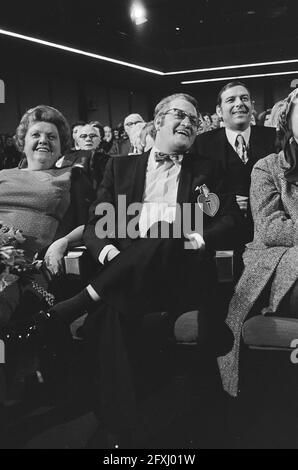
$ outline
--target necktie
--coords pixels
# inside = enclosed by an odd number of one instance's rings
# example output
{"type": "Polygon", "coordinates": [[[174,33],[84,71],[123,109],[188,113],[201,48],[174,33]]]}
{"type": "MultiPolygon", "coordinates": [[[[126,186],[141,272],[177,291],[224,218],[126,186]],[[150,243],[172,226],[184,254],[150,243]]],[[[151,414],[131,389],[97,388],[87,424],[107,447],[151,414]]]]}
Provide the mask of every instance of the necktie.
{"type": "Polygon", "coordinates": [[[169,154],[161,152],[155,152],[155,155],[154,155],[156,162],[161,163],[169,162],[178,163],[179,161],[180,155],[176,154],[169,154]]]}
{"type": "Polygon", "coordinates": [[[247,148],[244,137],[240,134],[238,134],[236,138],[235,144],[236,150],[240,158],[244,164],[246,164],[248,160],[247,152],[247,148]]]}

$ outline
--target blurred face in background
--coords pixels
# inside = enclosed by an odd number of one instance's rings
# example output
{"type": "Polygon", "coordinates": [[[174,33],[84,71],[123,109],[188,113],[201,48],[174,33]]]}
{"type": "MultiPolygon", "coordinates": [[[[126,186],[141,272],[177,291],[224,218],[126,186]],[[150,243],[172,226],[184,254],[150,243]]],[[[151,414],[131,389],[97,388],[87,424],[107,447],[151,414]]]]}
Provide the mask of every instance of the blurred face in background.
{"type": "Polygon", "coordinates": [[[109,126],[105,126],[104,129],[104,139],[106,142],[110,142],[112,140],[113,136],[112,130],[109,126]]]}
{"type": "Polygon", "coordinates": [[[125,118],[124,125],[124,129],[129,138],[130,138],[130,135],[131,131],[135,125],[139,124],[144,122],[143,118],[138,114],[131,114],[125,118]]]}
{"type": "Polygon", "coordinates": [[[82,125],[78,125],[74,127],[72,131],[72,136],[74,143],[76,149],[80,149],[78,147],[77,140],[78,132],[79,134],[80,130],[83,126],[82,125]]]}
{"type": "Polygon", "coordinates": [[[220,126],[220,119],[219,117],[216,113],[212,115],[212,124],[214,128],[219,128],[220,126]]]}
{"type": "Polygon", "coordinates": [[[96,150],[100,144],[101,140],[99,129],[93,126],[89,125],[84,125],[86,126],[81,127],[77,135],[77,144],[80,150],[96,150]]]}

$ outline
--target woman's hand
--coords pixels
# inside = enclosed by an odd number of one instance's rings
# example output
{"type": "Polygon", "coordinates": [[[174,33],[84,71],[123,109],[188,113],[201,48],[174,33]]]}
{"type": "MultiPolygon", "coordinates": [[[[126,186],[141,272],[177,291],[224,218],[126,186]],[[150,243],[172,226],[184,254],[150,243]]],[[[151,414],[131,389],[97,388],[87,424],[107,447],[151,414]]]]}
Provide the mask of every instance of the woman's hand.
{"type": "Polygon", "coordinates": [[[45,265],[52,275],[56,275],[63,272],[63,263],[62,261],[65,253],[68,247],[68,242],[67,238],[60,238],[53,243],[48,249],[44,258],[45,265]]]}

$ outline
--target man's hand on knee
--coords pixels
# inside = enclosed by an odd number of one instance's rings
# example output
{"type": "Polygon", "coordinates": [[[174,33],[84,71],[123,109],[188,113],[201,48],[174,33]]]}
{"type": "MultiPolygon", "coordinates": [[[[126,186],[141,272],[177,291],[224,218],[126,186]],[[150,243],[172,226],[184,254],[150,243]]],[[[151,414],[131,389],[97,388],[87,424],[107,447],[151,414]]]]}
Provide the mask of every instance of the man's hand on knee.
{"type": "Polygon", "coordinates": [[[200,234],[196,233],[190,233],[192,234],[188,234],[184,235],[189,239],[188,248],[189,249],[200,250],[204,250],[205,248],[205,242],[203,238],[200,234]]]}

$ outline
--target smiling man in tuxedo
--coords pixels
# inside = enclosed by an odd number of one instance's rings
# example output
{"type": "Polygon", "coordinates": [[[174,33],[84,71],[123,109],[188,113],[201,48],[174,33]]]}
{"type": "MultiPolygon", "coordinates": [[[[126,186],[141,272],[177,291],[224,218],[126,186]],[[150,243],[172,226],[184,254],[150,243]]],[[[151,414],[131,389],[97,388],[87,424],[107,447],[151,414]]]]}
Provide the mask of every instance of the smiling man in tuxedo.
{"type": "MultiPolygon", "coordinates": [[[[188,152],[194,141],[200,118],[196,100],[189,95],[177,94],[163,99],[155,109],[156,140],[152,150],[140,156],[113,158],[109,161],[84,233],[84,241],[97,266],[97,273],[86,289],[75,297],[55,306],[52,313],[71,322],[84,309],[91,311],[84,328],[93,357],[98,380],[98,399],[101,418],[107,430],[122,436],[134,436],[136,431],[136,403],[132,367],[138,352],[131,353],[135,335],[140,336],[143,321],[154,312],[168,312],[160,317],[162,331],[167,323],[167,332],[173,334],[173,327],[177,317],[190,310],[199,310],[199,323],[198,346],[215,357],[232,346],[232,338],[225,326],[217,303],[217,286],[214,251],[228,243],[232,244],[237,236],[237,226],[242,216],[234,196],[222,194],[224,183],[219,173],[216,162],[193,159],[188,152]],[[140,203],[136,238],[128,230],[125,237],[117,232],[120,214],[119,197],[126,198],[127,209],[133,204],[140,203]],[[105,207],[114,207],[116,216],[116,226],[104,232],[101,224],[105,207]],[[203,223],[193,231],[189,219],[198,211],[198,199],[206,213],[202,214],[203,223]],[[179,223],[178,217],[179,208],[185,204],[189,204],[179,223]],[[180,237],[175,235],[173,226],[181,228],[180,237]]],[[[134,217],[129,215],[126,224],[127,228],[134,217]]],[[[151,342],[156,343],[156,336],[151,342]]]]}

